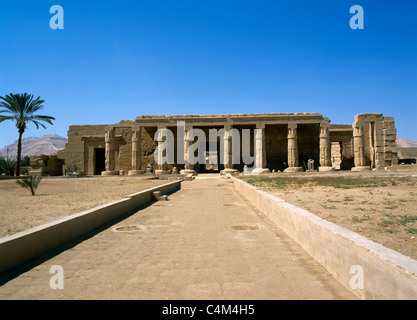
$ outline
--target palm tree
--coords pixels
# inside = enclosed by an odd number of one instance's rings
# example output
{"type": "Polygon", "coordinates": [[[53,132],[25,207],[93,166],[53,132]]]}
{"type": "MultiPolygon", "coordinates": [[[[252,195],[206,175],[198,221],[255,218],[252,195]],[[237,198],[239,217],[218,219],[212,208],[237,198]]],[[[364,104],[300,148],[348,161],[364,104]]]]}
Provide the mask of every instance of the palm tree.
{"type": "Polygon", "coordinates": [[[16,174],[18,176],[20,175],[21,153],[21,144],[22,136],[29,122],[34,123],[39,130],[39,126],[46,128],[42,122],[46,122],[53,125],[52,120],[56,120],[54,117],[42,115],[35,115],[35,113],[43,108],[42,104],[46,101],[40,99],[40,97],[34,99],[34,96],[26,93],[22,94],[15,94],[9,93],[11,94],[4,96],[6,97],[1,96],[0,107],[0,118],[0,123],[6,120],[12,120],[16,122],[16,126],[19,134],[18,143],[17,165],[16,174]],[[1,115],[1,113],[7,113],[10,115],[1,115]]]}

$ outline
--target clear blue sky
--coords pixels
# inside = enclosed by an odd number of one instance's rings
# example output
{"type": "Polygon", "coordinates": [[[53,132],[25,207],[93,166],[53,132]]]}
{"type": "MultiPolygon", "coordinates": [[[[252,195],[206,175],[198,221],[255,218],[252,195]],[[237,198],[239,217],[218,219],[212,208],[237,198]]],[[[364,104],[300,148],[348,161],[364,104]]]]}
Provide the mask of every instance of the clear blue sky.
{"type": "MultiPolygon", "coordinates": [[[[32,124],[23,137],[56,133],[66,137],[69,126],[75,124],[111,124],[123,119],[135,119],[138,115],[247,113],[264,112],[318,112],[330,118],[333,123],[351,124],[355,115],[364,112],[378,112],[395,117],[399,137],[417,141],[417,0],[269,0],[172,0],[104,1],[46,0],[38,1],[0,0],[0,95],[28,92],[46,100],[43,113],[56,117],[55,125],[37,131],[32,124]],[[364,10],[365,30],[352,30],[348,24],[352,15],[349,11],[352,5],[361,5],[364,10]],[[64,10],[64,30],[52,30],[49,25],[51,5],[61,5],[64,10]]],[[[18,135],[13,123],[3,122],[0,126],[0,148],[16,140],[18,135]]]]}

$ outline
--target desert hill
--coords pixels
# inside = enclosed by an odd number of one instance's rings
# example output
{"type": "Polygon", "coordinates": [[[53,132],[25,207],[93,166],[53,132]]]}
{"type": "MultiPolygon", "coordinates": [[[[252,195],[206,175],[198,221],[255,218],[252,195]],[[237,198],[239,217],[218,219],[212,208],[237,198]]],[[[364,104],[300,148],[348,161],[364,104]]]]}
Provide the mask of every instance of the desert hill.
{"type": "MultiPolygon", "coordinates": [[[[66,143],[67,143],[67,139],[60,136],[56,134],[51,134],[49,135],[45,135],[41,137],[30,137],[22,139],[22,157],[26,156],[30,156],[36,154],[48,154],[46,155],[56,154],[58,150],[64,148],[66,143]]],[[[17,153],[17,139],[15,142],[0,149],[0,153],[4,158],[8,154],[9,158],[12,157],[16,157],[17,153]]]]}
{"type": "Polygon", "coordinates": [[[396,139],[397,145],[397,147],[404,147],[402,148],[409,147],[413,147],[413,148],[417,147],[417,141],[411,141],[406,139],[398,138],[396,139]]]}

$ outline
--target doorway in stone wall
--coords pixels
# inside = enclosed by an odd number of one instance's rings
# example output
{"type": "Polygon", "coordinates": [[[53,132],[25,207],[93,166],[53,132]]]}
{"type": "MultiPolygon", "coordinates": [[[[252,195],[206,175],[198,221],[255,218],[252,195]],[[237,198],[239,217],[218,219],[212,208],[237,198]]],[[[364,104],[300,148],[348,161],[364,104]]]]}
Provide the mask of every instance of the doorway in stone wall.
{"type": "Polygon", "coordinates": [[[218,173],[221,171],[219,170],[220,164],[220,149],[219,142],[217,141],[207,141],[206,144],[205,158],[205,162],[204,164],[200,164],[200,172],[211,173],[218,173]]]}
{"type": "Polygon", "coordinates": [[[94,175],[101,175],[101,172],[106,170],[105,167],[105,148],[95,148],[94,153],[94,160],[95,158],[94,165],[94,175]]]}

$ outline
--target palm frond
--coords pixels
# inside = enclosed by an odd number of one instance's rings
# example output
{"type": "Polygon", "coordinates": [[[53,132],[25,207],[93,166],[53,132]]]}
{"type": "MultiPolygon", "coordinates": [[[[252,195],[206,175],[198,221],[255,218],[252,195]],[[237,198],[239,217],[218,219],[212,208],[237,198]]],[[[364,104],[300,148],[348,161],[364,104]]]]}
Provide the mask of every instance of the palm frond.
{"type": "MultiPolygon", "coordinates": [[[[1,111],[0,109],[0,113],[15,113],[10,110],[6,109],[2,109],[1,111]]],[[[1,103],[0,106],[1,108],[1,103]]]]}
{"type": "Polygon", "coordinates": [[[0,107],[1,107],[5,109],[5,112],[9,112],[15,114],[19,114],[18,109],[18,105],[16,100],[7,95],[5,96],[7,97],[0,97],[0,99],[5,100],[0,102],[0,107]]]}
{"type": "Polygon", "coordinates": [[[40,97],[34,99],[33,95],[31,95],[26,97],[27,100],[24,102],[26,102],[25,107],[25,113],[30,114],[32,114],[37,111],[43,109],[43,105],[42,105],[45,101],[40,99],[40,97]]]}
{"type": "Polygon", "coordinates": [[[36,115],[32,117],[35,120],[43,121],[48,123],[52,125],[53,125],[52,119],[53,120],[55,120],[55,118],[51,116],[40,115],[36,115]]]}
{"type": "Polygon", "coordinates": [[[46,129],[46,126],[42,123],[38,121],[34,120],[31,120],[31,122],[35,124],[36,128],[39,129],[39,126],[44,127],[42,128],[46,129]]]}
{"type": "MultiPolygon", "coordinates": [[[[16,120],[16,126],[20,129],[25,129],[26,125],[29,121],[34,122],[37,128],[41,127],[46,128],[41,122],[46,122],[49,124],[53,125],[52,120],[56,119],[53,117],[41,115],[35,115],[36,112],[44,108],[42,103],[46,102],[39,97],[35,99],[33,95],[30,95],[26,93],[20,94],[14,94],[10,93],[4,97],[0,97],[1,101],[0,102],[0,108],[0,113],[10,113],[14,114],[13,120],[16,120]]],[[[12,120],[10,117],[6,120],[12,120]]]]}
{"type": "Polygon", "coordinates": [[[15,120],[15,116],[6,116],[0,115],[0,123],[7,120],[15,120]]]}

